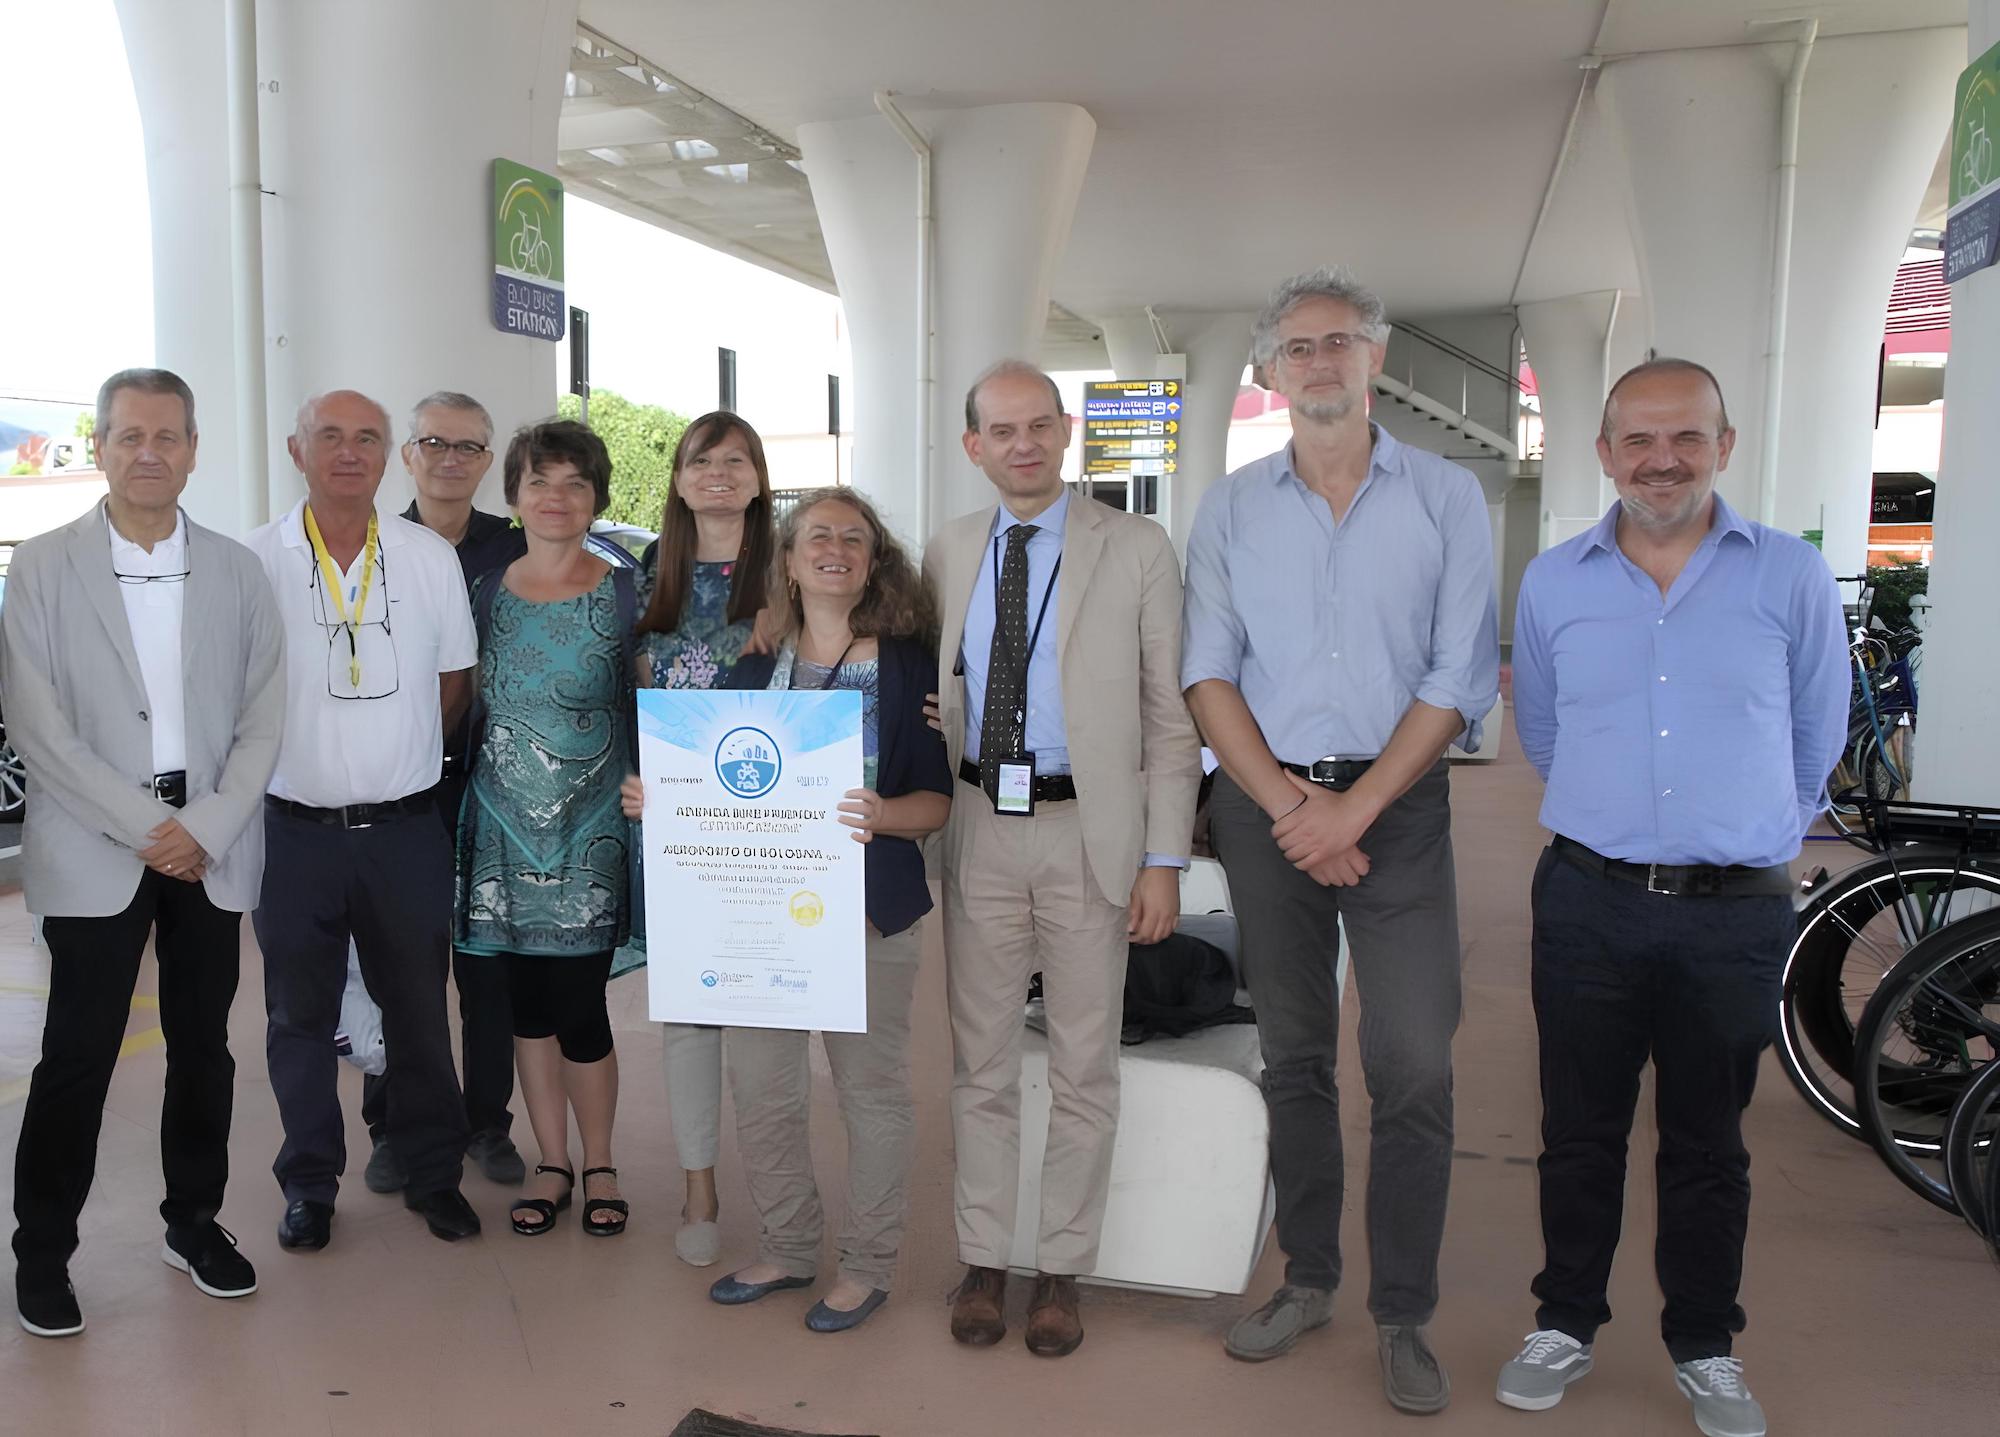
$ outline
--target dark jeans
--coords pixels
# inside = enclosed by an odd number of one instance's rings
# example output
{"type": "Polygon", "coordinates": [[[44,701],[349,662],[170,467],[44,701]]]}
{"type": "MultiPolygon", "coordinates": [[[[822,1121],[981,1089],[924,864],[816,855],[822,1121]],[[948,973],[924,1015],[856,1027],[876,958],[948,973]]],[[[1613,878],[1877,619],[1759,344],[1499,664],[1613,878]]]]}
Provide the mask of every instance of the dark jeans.
{"type": "Polygon", "coordinates": [[[1361,843],[1372,870],[1357,887],[1324,887],[1288,863],[1271,836],[1271,820],[1228,776],[1218,773],[1210,803],[1211,841],[1226,870],[1241,936],[1242,972],[1256,1012],[1262,1051],[1279,1243],[1288,1256],[1286,1283],[1324,1289],[1337,1287],[1342,1271],[1339,1228],[1344,1199],[1344,1160],[1336,1079],[1339,1001],[1334,979],[1340,919],[1352,945],[1352,972],[1360,999],[1359,1052],[1372,1112],[1367,1222],[1371,1264],[1369,1310],[1379,1323],[1411,1324],[1429,1321],[1438,1300],[1437,1265],[1449,1188],[1453,1127],[1451,1042],[1460,1017],[1460,965],[1447,769],[1441,762],[1378,820],[1361,843]]]}
{"type": "Polygon", "coordinates": [[[451,1060],[445,989],[452,901],[451,852],[434,818],[424,814],[393,816],[356,830],[318,823],[266,807],[267,854],[261,901],[253,921],[265,964],[268,1072],[286,1136],[273,1169],[288,1201],[304,1199],[333,1204],[346,1157],[334,1047],[351,933],[368,989],[382,1011],[385,1043],[397,1077],[387,1093],[387,1137],[409,1180],[406,1196],[412,1200],[459,1184],[467,1135],[464,1106],[451,1060]]]}
{"type": "Polygon", "coordinates": [[[227,1043],[227,1016],[237,988],[241,914],[214,907],[200,883],[190,884],[147,870],[126,910],[109,917],[48,917],[42,929],[51,957],[48,1005],[40,1060],[33,1072],[16,1155],[15,1189],[17,1273],[30,1282],[59,1280],[78,1244],[77,1220],[92,1185],[104,1102],[124,1037],[134,988],[148,936],[155,933],[159,972],[159,1018],[168,1048],[160,1131],[166,1197],[159,1210],[171,1229],[188,1229],[213,1220],[224,1201],[235,1068],[227,1043]]]}
{"type": "Polygon", "coordinates": [[[1784,959],[1797,930],[1788,896],[1678,897],[1651,894],[1634,884],[1586,872],[1549,850],[1540,859],[1533,886],[1532,994],[1538,1024],[1544,1117],[1538,1175],[1546,1264],[1531,1289],[1541,1302],[1536,1322],[1588,1344],[1611,1315],[1605,1292],[1621,1229],[1627,1147],[1645,1061],[1654,1061],[1658,1131],[1656,1273],[1665,1301],[1660,1330],[1674,1362],[1727,1355],[1746,1318],[1737,1303],[1750,1198],[1749,1159],[1739,1121],[1751,1098],[1761,1053],[1774,1036],[1784,959]]]}
{"type": "MultiPolygon", "coordinates": [[[[494,1132],[505,1135],[511,1130],[514,1071],[513,1031],[506,962],[491,956],[468,953],[453,948],[451,964],[461,1019],[461,1072],[467,1127],[472,1134],[494,1132]]],[[[364,1077],[362,1115],[372,1139],[380,1141],[386,1132],[388,1087],[393,1076],[393,1056],[385,1049],[392,1070],[364,1077]]],[[[448,776],[440,783],[439,813],[448,839],[455,845],[457,822],[465,786],[464,779],[448,776]]]]}

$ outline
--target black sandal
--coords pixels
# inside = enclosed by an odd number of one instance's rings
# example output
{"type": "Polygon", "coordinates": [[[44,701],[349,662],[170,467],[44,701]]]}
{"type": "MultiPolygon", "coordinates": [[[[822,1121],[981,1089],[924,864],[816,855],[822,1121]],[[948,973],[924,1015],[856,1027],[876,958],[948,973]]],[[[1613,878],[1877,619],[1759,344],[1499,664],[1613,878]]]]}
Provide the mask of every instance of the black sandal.
{"type": "MultiPolygon", "coordinates": [[[[583,1229],[588,1235],[609,1236],[621,1234],[625,1229],[630,1210],[628,1202],[622,1199],[591,1198],[586,1195],[581,1203],[583,1229]],[[606,1221],[592,1217],[594,1210],[606,1210],[616,1215],[615,1221],[606,1221]]],[[[582,1178],[586,1185],[590,1176],[602,1174],[618,1177],[617,1168],[600,1166],[583,1169],[582,1178]]]]}
{"type": "Polygon", "coordinates": [[[571,1186],[555,1201],[538,1198],[524,1198],[510,1204],[510,1221],[515,1233],[527,1236],[537,1236],[553,1230],[557,1214],[570,1206],[576,1179],[571,1169],[554,1165],[538,1164],[534,1170],[536,1175],[547,1173],[563,1176],[571,1186]],[[537,1214],[540,1220],[536,1222],[525,1222],[513,1213],[524,1209],[537,1214]]]}

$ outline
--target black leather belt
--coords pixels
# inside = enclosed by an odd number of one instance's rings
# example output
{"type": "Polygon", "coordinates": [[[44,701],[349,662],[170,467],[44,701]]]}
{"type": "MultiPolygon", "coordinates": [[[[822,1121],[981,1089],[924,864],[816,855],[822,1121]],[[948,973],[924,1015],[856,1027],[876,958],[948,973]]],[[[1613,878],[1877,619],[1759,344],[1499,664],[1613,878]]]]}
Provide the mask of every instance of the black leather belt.
{"type": "Polygon", "coordinates": [[[1322,759],[1308,765],[1283,762],[1282,767],[1313,782],[1337,791],[1343,791],[1349,787],[1372,766],[1374,759],[1322,759]]]}
{"type": "Polygon", "coordinates": [[[1558,834],[1553,839],[1554,850],[1567,861],[1588,872],[1641,886],[1652,893],[1670,896],[1704,897],[1790,894],[1794,885],[1787,865],[1769,867],[1651,864],[1608,858],[1585,845],[1558,834]]]}
{"type": "Polygon", "coordinates": [[[338,808],[317,808],[270,795],[265,800],[267,806],[287,815],[307,821],[350,829],[364,828],[382,820],[436,810],[437,795],[434,787],[396,800],[379,803],[349,805],[338,808]]]}
{"type": "MultiPolygon", "coordinates": [[[[1033,797],[1036,802],[1053,802],[1074,800],[1077,796],[1073,776],[1069,774],[1037,775],[1033,787],[1033,797]]],[[[964,782],[983,790],[983,783],[979,767],[969,760],[961,760],[958,777],[964,782]]]]}
{"type": "Polygon", "coordinates": [[[151,781],[152,794],[163,803],[176,808],[184,807],[187,801],[187,787],[185,770],[155,775],[151,781]]]}

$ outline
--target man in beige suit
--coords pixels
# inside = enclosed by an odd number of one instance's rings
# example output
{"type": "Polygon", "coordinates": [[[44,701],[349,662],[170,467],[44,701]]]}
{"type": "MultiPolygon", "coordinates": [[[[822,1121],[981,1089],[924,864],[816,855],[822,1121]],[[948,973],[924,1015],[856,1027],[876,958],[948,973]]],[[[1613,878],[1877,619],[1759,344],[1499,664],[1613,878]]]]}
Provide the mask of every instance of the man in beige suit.
{"type": "Polygon", "coordinates": [[[93,1175],[102,1112],[147,940],[154,939],[168,1064],[160,1122],[166,1240],[161,1256],[206,1294],[227,1299],[255,1292],[255,1271],[215,1220],[224,1198],[234,1073],[226,1023],[237,984],[241,914],[257,901],[263,865],[262,794],[277,758],[284,713],[283,650],[274,599],[262,568],[247,549],[188,520],[178,507],[197,449],[192,393],[175,374],[142,368],[113,375],[99,392],[93,440],[109,498],[69,526],[29,541],[15,553],[0,622],[0,678],[9,729],[31,779],[22,851],[26,906],[42,917],[50,961],[48,1014],[20,1130],[15,1179],[17,1308],[23,1328],[40,1337],[70,1336],[85,1325],[66,1272],[93,1175]]]}
{"type": "Polygon", "coordinates": [[[1095,1264],[1118,1112],[1118,1043],[1128,942],[1157,942],[1172,930],[1178,911],[1178,871],[1187,861],[1200,768],[1198,739],[1179,690],[1181,575],[1165,530],[1067,491],[1059,470],[1070,427],[1053,381],[1031,366],[1011,360],[991,367],[968,391],[965,451],[994,484],[999,503],[944,525],[924,553],[941,608],[942,727],[962,794],[942,835],[944,926],[955,1062],[952,1108],[957,1158],[955,1194],[960,1253],[969,1268],[954,1300],[950,1330],[958,1341],[983,1346],[1003,1338],[1005,1276],[1017,1218],[1020,1058],[1026,992],[1032,974],[1041,972],[1050,1052],[1051,1109],[1038,1215],[1037,1274],[1025,1341],[1033,1353],[1061,1357],[1082,1342],[1075,1278],[1095,1264]]]}

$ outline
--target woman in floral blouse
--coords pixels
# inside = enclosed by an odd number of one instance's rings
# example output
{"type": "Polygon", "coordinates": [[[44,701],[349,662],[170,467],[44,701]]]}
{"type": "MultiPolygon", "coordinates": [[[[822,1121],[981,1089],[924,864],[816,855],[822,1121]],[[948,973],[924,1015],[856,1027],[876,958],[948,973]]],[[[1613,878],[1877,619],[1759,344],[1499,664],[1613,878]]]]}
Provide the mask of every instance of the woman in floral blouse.
{"type": "MultiPolygon", "coordinates": [[[[674,480],[662,518],[660,538],[644,565],[639,596],[644,609],[638,627],[638,681],[646,687],[720,688],[745,650],[769,649],[758,624],[767,606],[766,581],[775,544],[771,492],[763,445],[755,430],[736,414],[720,411],[697,418],[685,429],[673,458],[674,480]]],[[[708,1267],[721,1253],[714,1169],[718,1143],[721,1089],[721,1029],[668,1023],[664,1027],[666,1081],[678,1152],[686,1183],[686,1204],[675,1250],[689,1264],[708,1267]]]]}

